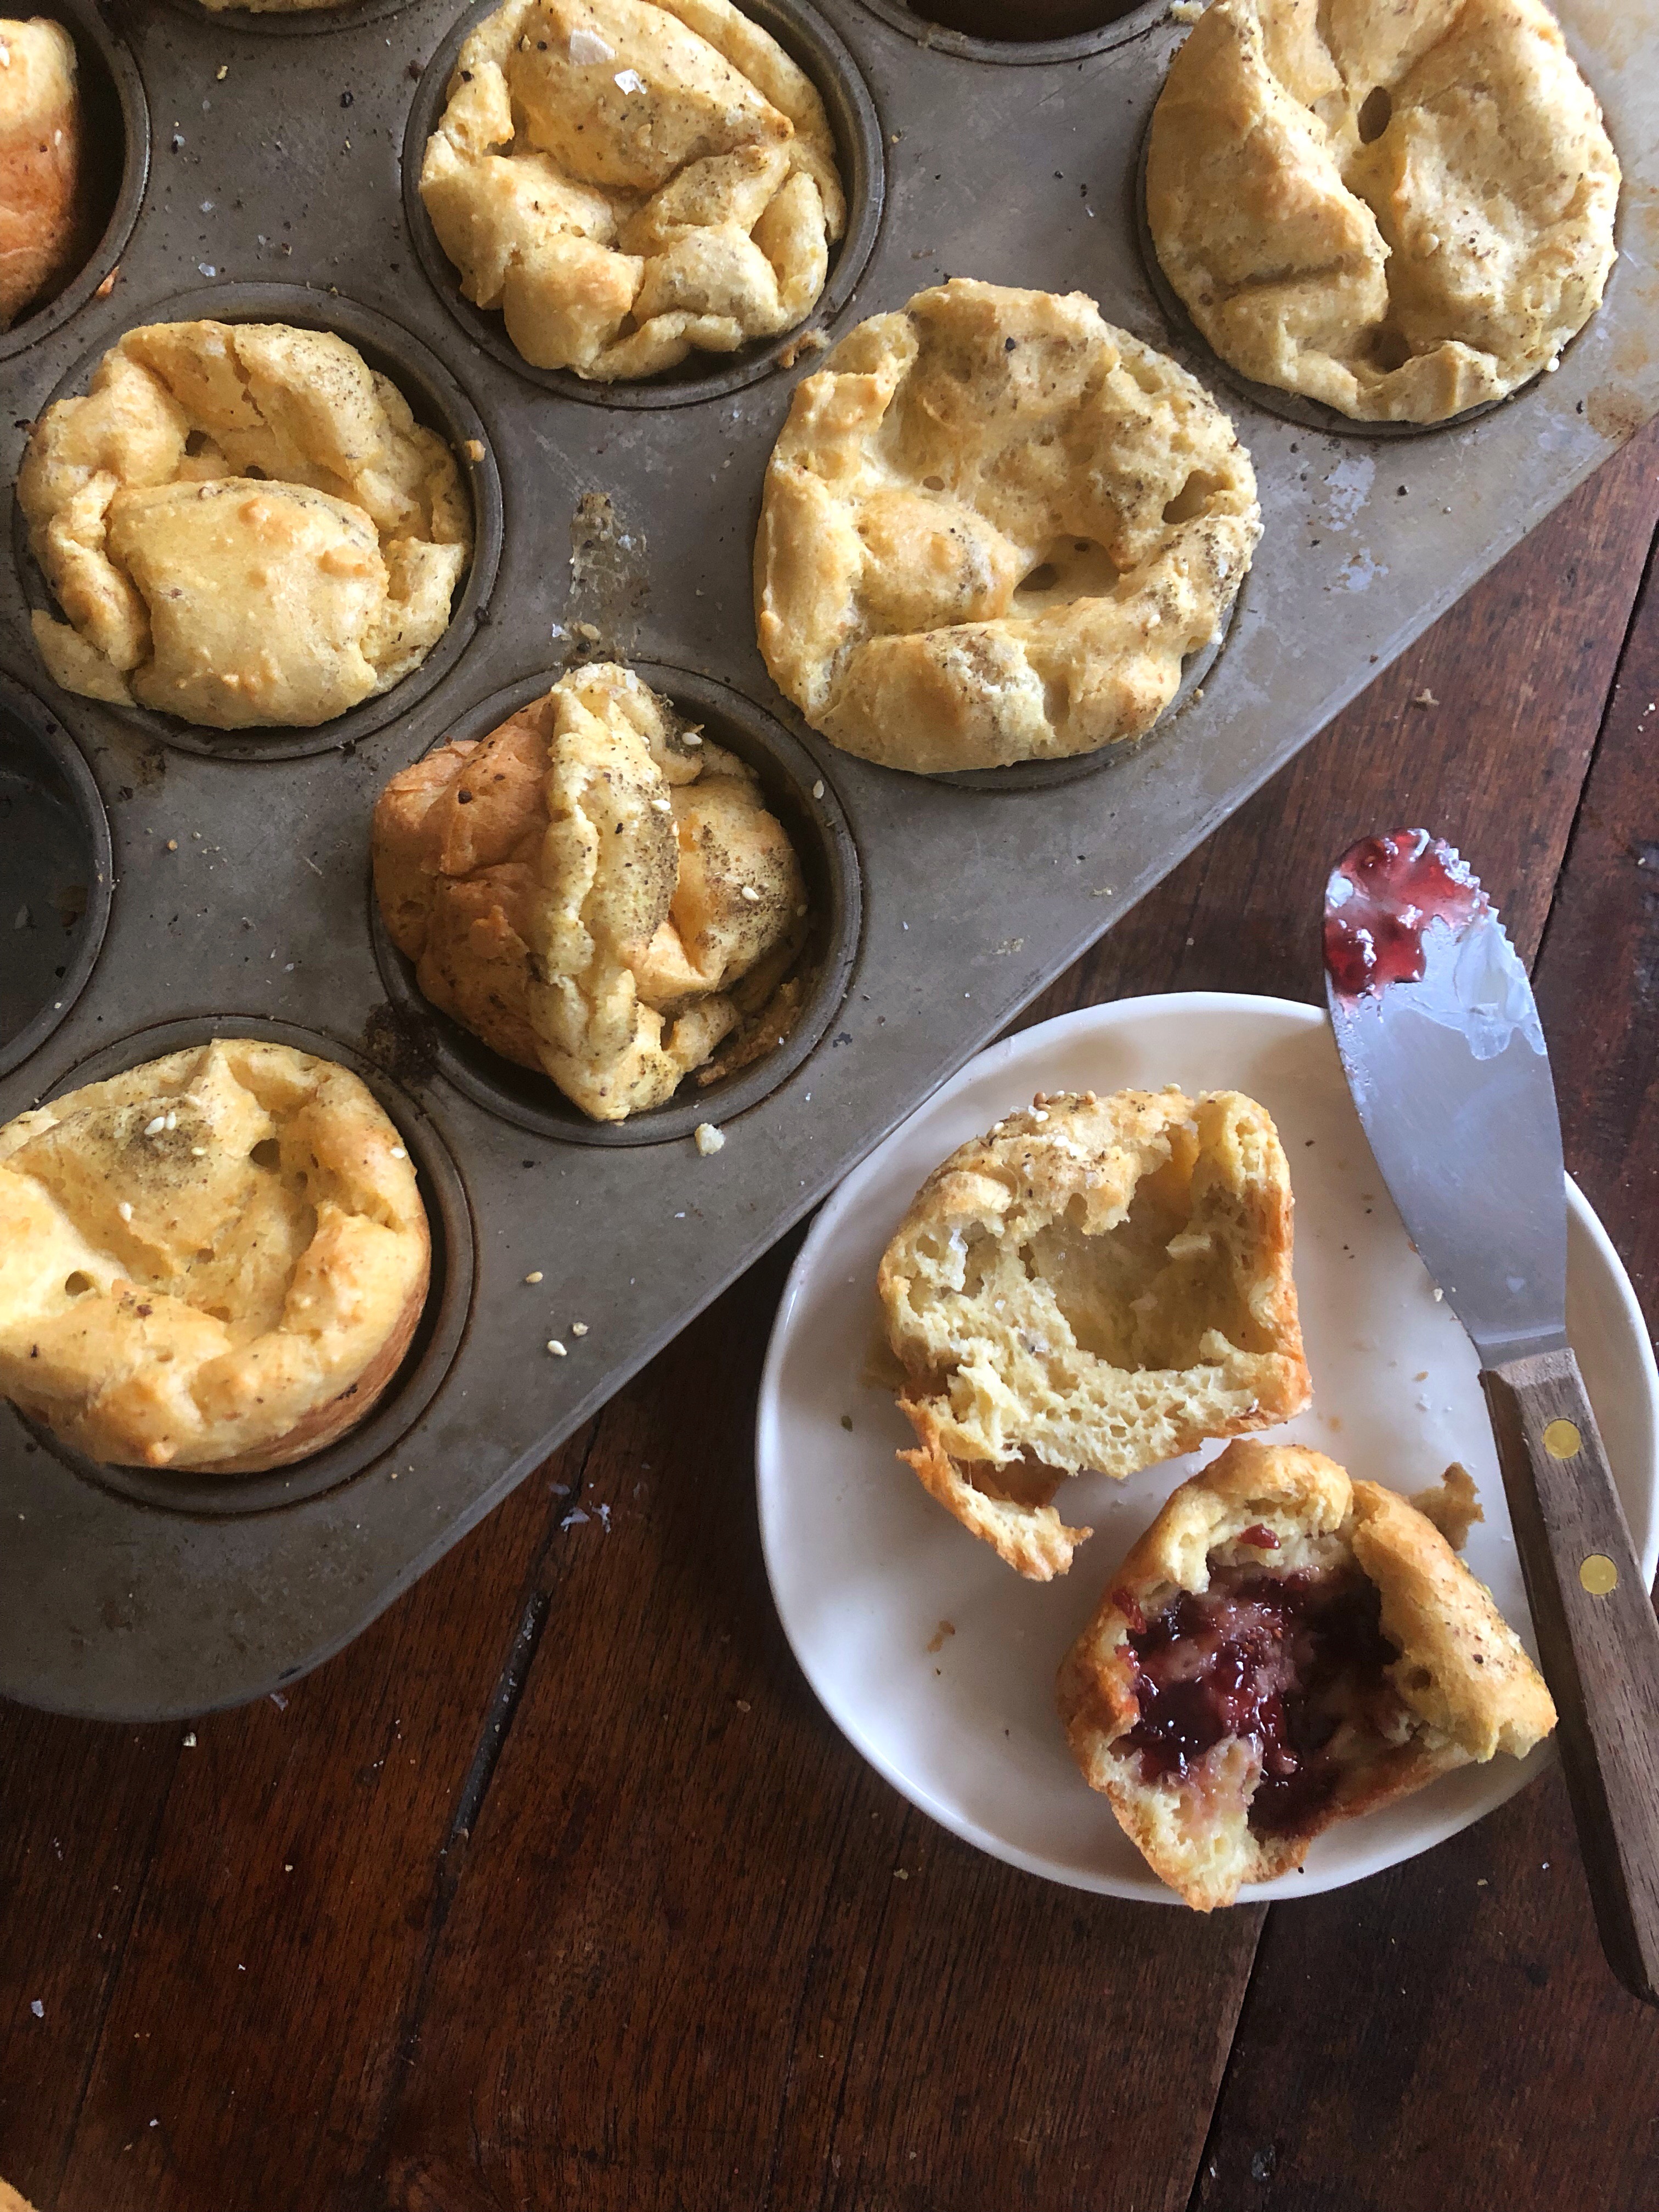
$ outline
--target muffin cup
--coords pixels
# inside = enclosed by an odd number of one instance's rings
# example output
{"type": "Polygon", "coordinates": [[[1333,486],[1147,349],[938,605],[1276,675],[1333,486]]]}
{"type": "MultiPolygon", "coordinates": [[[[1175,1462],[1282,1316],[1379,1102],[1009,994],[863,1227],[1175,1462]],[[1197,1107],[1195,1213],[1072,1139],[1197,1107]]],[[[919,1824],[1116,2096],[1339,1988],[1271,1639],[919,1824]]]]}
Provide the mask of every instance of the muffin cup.
{"type": "Polygon", "coordinates": [[[517,375],[564,397],[605,407],[635,409],[672,407],[725,396],[793,362],[803,334],[824,329],[848,306],[874,246],[882,219],[885,187],[883,127],[872,98],[851,53],[831,27],[804,0],[742,0],[742,12],[768,33],[810,77],[822,96],[834,138],[848,204],[847,232],[833,248],[824,289],[799,325],[771,338],[756,341],[728,356],[695,350],[679,367],[650,379],[609,383],[582,379],[571,371],[538,368],[526,361],[510,341],[500,311],[478,308],[462,297],[457,270],[441,246],[420,194],[419,181],[425,147],[445,109],[449,79],[465,38],[502,4],[502,0],[480,0],[453,27],[421,75],[406,126],[402,170],[405,213],[421,266],[441,300],[471,341],[517,375]]]}
{"type": "MultiPolygon", "coordinates": [[[[405,1054],[410,1067],[435,1070],[476,1103],[526,1131],[579,1145],[623,1146],[664,1143],[688,1138],[700,1124],[726,1122],[773,1092],[802,1066],[828,1030],[846,994],[859,946],[861,900],[856,848],[842,806],[810,753],[748,698],[712,678],[645,661],[629,660],[634,673],[757,772],[769,807],[787,830],[807,882],[808,939],[795,970],[811,978],[802,1012],[783,1042],[730,1076],[700,1087],[696,1070],[686,1075],[670,1103],[614,1122],[592,1121],[560,1092],[550,1077],[507,1060],[425,999],[415,981],[415,966],[392,944],[371,885],[368,902],[374,950],[390,1003],[392,1031],[387,1052],[405,1054]]],[[[526,678],[492,696],[458,720],[439,742],[484,737],[519,708],[547,693],[560,671],[526,678]]]]}
{"type": "Polygon", "coordinates": [[[364,1082],[396,1126],[415,1167],[431,1237],[430,1275],[423,1310],[398,1372],[359,1425],[310,1456],[265,1472],[240,1474],[204,1469],[162,1470],[96,1462],[13,1407],[8,1410],[49,1450],[84,1479],[145,1506],[202,1517],[263,1512],[322,1495],[383,1461],[419,1419],[439,1389],[461,1340],[472,1298],[475,1271],[472,1221],[464,1185],[447,1149],[422,1109],[360,1052],[327,1035],[282,1022],[230,1016],[191,1018],[161,1024],[122,1037],[72,1068],[46,1095],[57,1097],[178,1050],[221,1037],[246,1037],[289,1046],[345,1067],[364,1082]]]}
{"type": "Polygon", "coordinates": [[[53,0],[48,13],[69,31],[76,45],[82,112],[88,229],[97,233],[84,262],[61,290],[24,313],[0,338],[0,361],[9,360],[58,329],[92,299],[116,267],[137,222],[149,179],[151,141],[149,106],[142,79],[128,47],[113,34],[94,0],[53,0]]]}
{"type": "MultiPolygon", "coordinates": [[[[337,334],[357,349],[368,363],[395,383],[421,423],[437,431],[452,448],[471,498],[474,529],[473,556],[446,629],[421,665],[392,687],[314,728],[274,727],[212,732],[141,706],[98,702],[100,709],[149,741],[220,760],[252,761],[295,758],[346,748],[405,714],[457,665],[482,618],[500,563],[503,531],[502,489],[489,434],[462,387],[424,344],[390,319],[340,295],[293,285],[226,283],[162,300],[129,313],[122,326],[189,320],[281,323],[337,334]]],[[[30,609],[61,613],[31,551],[21,508],[13,502],[14,549],[25,598],[30,609]]],[[[99,362],[115,342],[114,336],[78,362],[45,404],[84,392],[99,362]]]]}
{"type": "MultiPolygon", "coordinates": [[[[1320,433],[1340,437],[1393,440],[1420,438],[1450,430],[1462,430],[1534,392],[1547,371],[1541,369],[1509,392],[1433,422],[1422,422],[1357,418],[1308,396],[1252,380],[1216,351],[1199,330],[1161,265],[1148,219],[1146,183],[1154,101],[1144,131],[1135,171],[1135,229],[1147,281],[1179,346],[1193,361],[1203,380],[1224,383],[1254,408],[1320,433]]],[[[1603,311],[1600,307],[1557,356],[1560,360],[1596,322],[1603,311]]],[[[1615,243],[1620,240],[1625,199],[1622,192],[1614,219],[1615,243]]],[[[1622,261],[1616,261],[1607,280],[1607,291],[1618,277],[1622,261]]]]}
{"type": "Polygon", "coordinates": [[[80,750],[52,714],[33,693],[0,675],[0,840],[6,854],[5,887],[0,900],[0,927],[11,933],[0,979],[0,1075],[24,1062],[64,1019],[93,970],[104,938],[112,902],[112,836],[101,795],[80,750]]]}
{"type": "Polygon", "coordinates": [[[207,30],[226,29],[278,36],[291,36],[347,30],[382,20],[410,4],[410,0],[341,0],[337,6],[313,9],[293,14],[275,14],[240,7],[210,11],[198,0],[167,0],[173,11],[207,30]]]}
{"type": "MultiPolygon", "coordinates": [[[[1144,32],[1167,14],[1167,0],[1132,0],[1129,6],[1114,12],[1108,0],[1103,0],[1097,26],[1063,37],[1040,40],[997,39],[964,33],[932,21],[901,0],[861,0],[870,11],[931,51],[992,64],[1010,65],[1065,63],[1107,51],[1144,32]]],[[[1008,0],[1011,13],[1018,0],[1008,0]]]]}

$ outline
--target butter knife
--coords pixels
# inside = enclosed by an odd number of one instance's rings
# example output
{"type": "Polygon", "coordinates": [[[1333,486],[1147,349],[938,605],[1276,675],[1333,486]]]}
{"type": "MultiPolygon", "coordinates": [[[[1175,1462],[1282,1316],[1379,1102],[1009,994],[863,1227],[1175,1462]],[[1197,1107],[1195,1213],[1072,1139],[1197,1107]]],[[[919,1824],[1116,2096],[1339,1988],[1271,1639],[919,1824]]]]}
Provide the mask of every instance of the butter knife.
{"type": "Polygon", "coordinates": [[[1566,1206],[1559,1115],[1545,1042],[1528,977],[1476,876],[1452,846],[1419,829],[1362,839],[1341,857],[1326,885],[1324,944],[1328,1003],[1341,1062],[1375,1158],[1418,1252],[1477,1350],[1543,1671],[1559,1712],[1558,1740],[1601,1942],[1619,1979],[1645,2002],[1659,2002],[1659,1629],[1565,1326],[1566,1206]]]}

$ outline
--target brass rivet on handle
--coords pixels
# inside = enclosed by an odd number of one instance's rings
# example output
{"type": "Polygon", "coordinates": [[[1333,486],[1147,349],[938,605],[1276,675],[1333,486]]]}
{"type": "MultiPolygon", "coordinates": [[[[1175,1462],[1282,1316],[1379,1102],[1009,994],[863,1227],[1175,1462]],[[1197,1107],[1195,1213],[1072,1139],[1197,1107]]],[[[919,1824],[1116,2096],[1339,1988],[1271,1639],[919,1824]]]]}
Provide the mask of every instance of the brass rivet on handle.
{"type": "Polygon", "coordinates": [[[1608,1594],[1616,1587],[1619,1578],[1618,1569],[1612,1559],[1601,1554],[1591,1554],[1582,1562],[1579,1571],[1579,1579],[1583,1589],[1591,1595],[1599,1595],[1608,1594]]]}
{"type": "Polygon", "coordinates": [[[1582,1438],[1579,1430],[1571,1420],[1562,1418],[1551,1421],[1542,1431],[1542,1442],[1547,1452],[1556,1460],[1565,1460],[1577,1455],[1582,1449],[1582,1438]]]}

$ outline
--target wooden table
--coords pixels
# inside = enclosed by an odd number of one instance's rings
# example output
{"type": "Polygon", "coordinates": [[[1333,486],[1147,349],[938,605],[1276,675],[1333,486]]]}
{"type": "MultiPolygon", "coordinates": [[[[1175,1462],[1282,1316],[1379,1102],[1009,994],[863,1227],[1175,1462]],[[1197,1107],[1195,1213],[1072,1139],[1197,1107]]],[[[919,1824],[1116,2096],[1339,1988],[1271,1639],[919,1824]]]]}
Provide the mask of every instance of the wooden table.
{"type": "MultiPolygon", "coordinates": [[[[1622,1994],[1601,1960],[1556,1772],[1435,1852],[1336,1895],[1198,1917],[1054,1888],[978,1855],[910,1809],[839,1739],[796,1672],[769,1602],[757,1536],[750,1436],[759,1364],[793,1237],[750,1273],[355,1645],[288,1694],[185,1728],[110,1728],[0,1710],[0,2171],[50,2212],[667,2212],[679,2207],[1076,2212],[1358,2212],[1444,2208],[1650,2212],[1659,2202],[1659,2017],[1622,1994]]],[[[1534,972],[1559,1086],[1568,1157],[1654,1312],[1659,1308],[1659,598],[1645,575],[1659,513],[1659,430],[1626,449],[1030,1011],[1032,1018],[1121,994],[1198,987],[1318,996],[1316,899],[1329,860],[1356,834],[1427,821],[1472,855],[1534,972]]]]}

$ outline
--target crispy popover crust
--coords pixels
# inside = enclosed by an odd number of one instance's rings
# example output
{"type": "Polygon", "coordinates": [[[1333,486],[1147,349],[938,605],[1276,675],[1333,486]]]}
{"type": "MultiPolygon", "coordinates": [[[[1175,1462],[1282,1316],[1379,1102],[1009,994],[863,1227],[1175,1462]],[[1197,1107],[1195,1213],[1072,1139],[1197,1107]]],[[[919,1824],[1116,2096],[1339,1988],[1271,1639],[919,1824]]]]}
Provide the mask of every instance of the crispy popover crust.
{"type": "Polygon", "coordinates": [[[720,354],[790,329],[809,313],[824,286],[830,247],[845,229],[846,207],[831,131],[817,88],[769,34],[726,0],[509,0],[465,40],[448,88],[447,107],[425,149],[419,188],[435,233],[475,305],[501,310],[509,338],[527,362],[601,380],[644,378],[676,365],[696,348],[720,354]]]}
{"type": "Polygon", "coordinates": [[[1270,1116],[1255,1102],[1231,1091],[1192,1098],[1176,1091],[1045,1096],[953,1153],[925,1182],[883,1256],[877,1279],[890,1345],[908,1375],[898,1403],[916,1431],[919,1449],[902,1455],[933,1496],[1024,1576],[1042,1581],[1068,1570],[1074,1547],[1091,1532],[1064,1526],[1050,1502],[1065,1476],[1095,1468],[1119,1479],[1216,1437],[1234,1436],[1291,1418],[1310,1397],[1291,1270],[1292,1208],[1288,1169],[1270,1116]]]}
{"type": "Polygon", "coordinates": [[[398,1368],[425,1303],[430,1237],[413,1169],[395,1127],[355,1074],[284,1045],[223,1038],[169,1054],[22,1115],[0,1129],[0,1391],[90,1457],[118,1464],[246,1473],[287,1464],[333,1441],[363,1419],[398,1368]]]}
{"type": "MultiPolygon", "coordinates": [[[[1271,1879],[1301,1864],[1314,1836],[1337,1820],[1374,1809],[1459,1766],[1504,1753],[1521,1757],[1554,1728],[1556,1714],[1546,1685],[1491,1598],[1425,1512],[1390,1489],[1351,1480],[1335,1462],[1306,1448],[1240,1440],[1176,1490],[1109,1581],[1101,1607],[1060,1665],[1058,1707],[1083,1778],[1107,1797],[1121,1826],[1160,1877],[1202,1911],[1233,1901],[1243,1884],[1271,1879]],[[1260,1835],[1248,1826],[1249,1808],[1262,1778],[1262,1745],[1255,1736],[1224,1735],[1185,1775],[1143,1779],[1129,1735],[1140,1719],[1131,1633],[1139,1635],[1186,1592],[1206,1592],[1216,1571],[1242,1566],[1280,1577],[1359,1575],[1376,1590],[1381,1633],[1397,1655],[1334,1739],[1332,1794],[1305,1826],[1260,1835]]],[[[1472,1505],[1472,1486],[1460,1468],[1446,1486],[1472,1505]]]]}
{"type": "Polygon", "coordinates": [[[415,966],[423,995],[511,1060],[544,1072],[591,1118],[613,1121],[665,1103],[682,1079],[750,1022],[757,1049],[771,1046],[794,1020],[799,987],[785,977],[802,944],[807,895],[796,854],[748,766],[687,726],[629,669],[597,663],[572,672],[482,741],[445,744],[391,780],[375,807],[373,839],[376,892],[391,936],[415,966]]]}
{"type": "Polygon", "coordinates": [[[1552,362],[1597,307],[1614,258],[1613,218],[1621,174],[1595,102],[1541,0],[1426,0],[1406,9],[1385,0],[1217,0],[1177,53],[1152,118],[1146,177],[1147,216],[1160,264],[1203,334],[1221,356],[1249,378],[1319,400],[1356,418],[1431,422],[1504,394],[1552,362]]]}
{"type": "Polygon", "coordinates": [[[856,327],[798,388],[767,470],[754,566],[758,642],[774,679],[811,724],[848,752],[888,765],[928,774],[1084,753],[1146,732],[1176,694],[1184,657],[1218,637],[1261,532],[1255,475],[1231,423],[1193,378],[1164,356],[1105,323],[1091,300],[954,279],[856,327]]]}
{"type": "Polygon", "coordinates": [[[0,70],[0,330],[7,329],[38,297],[70,273],[82,242],[77,205],[82,149],[76,48],[69,33],[58,22],[37,17],[25,20],[0,18],[0,48],[8,58],[0,70]]]}
{"type": "Polygon", "coordinates": [[[67,621],[35,612],[34,640],[55,682],[81,696],[143,705],[212,728],[319,725],[388,687],[420,665],[449,624],[452,596],[471,557],[471,514],[453,457],[437,434],[416,423],[404,397],[338,335],[280,325],[198,321],[131,329],[102,358],[87,395],[56,402],[31,433],[16,487],[33,552],[67,621]]]}

